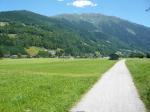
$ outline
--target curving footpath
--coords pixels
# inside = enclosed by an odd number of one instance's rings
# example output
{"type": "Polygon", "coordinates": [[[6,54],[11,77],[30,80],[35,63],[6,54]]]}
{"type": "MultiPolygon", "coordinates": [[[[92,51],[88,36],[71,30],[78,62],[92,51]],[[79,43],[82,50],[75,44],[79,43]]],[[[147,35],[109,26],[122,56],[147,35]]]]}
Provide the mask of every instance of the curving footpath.
{"type": "Polygon", "coordinates": [[[110,70],[106,72],[103,76],[93,87],[81,100],[81,101],[69,111],[74,112],[147,112],[143,103],[140,99],[136,89],[133,82],[131,75],[128,70],[125,64],[125,60],[120,60],[122,61],[117,62],[110,70]]]}

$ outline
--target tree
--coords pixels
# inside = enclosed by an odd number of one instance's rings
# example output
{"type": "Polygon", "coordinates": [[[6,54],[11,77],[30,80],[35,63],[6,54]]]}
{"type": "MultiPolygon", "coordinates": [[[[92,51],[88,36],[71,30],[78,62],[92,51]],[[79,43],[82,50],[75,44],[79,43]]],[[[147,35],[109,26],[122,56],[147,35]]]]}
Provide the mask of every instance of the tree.
{"type": "Polygon", "coordinates": [[[148,52],[146,55],[146,58],[150,58],[150,54],[148,52]]]}
{"type": "Polygon", "coordinates": [[[129,57],[132,58],[144,58],[144,54],[142,53],[131,53],[129,57]]]}
{"type": "Polygon", "coordinates": [[[40,50],[36,47],[33,46],[27,49],[26,50],[26,51],[30,57],[36,57],[38,55],[39,51],[40,50]]]}
{"type": "Polygon", "coordinates": [[[110,58],[108,59],[113,60],[118,60],[119,59],[119,55],[115,54],[110,54],[109,56],[110,58]]]}
{"type": "Polygon", "coordinates": [[[121,53],[123,52],[118,51],[114,54],[116,54],[120,57],[124,57],[125,56],[121,53]]]}
{"type": "Polygon", "coordinates": [[[98,51],[97,50],[94,54],[94,58],[95,57],[97,58],[101,56],[100,52],[98,51]]]}
{"type": "Polygon", "coordinates": [[[57,47],[56,54],[58,57],[63,56],[64,52],[64,50],[59,48],[58,49],[57,47]]]}
{"type": "Polygon", "coordinates": [[[21,53],[17,53],[18,58],[21,58],[21,53]]]}
{"type": "Polygon", "coordinates": [[[4,56],[1,46],[0,49],[0,58],[2,58],[4,56]]]}

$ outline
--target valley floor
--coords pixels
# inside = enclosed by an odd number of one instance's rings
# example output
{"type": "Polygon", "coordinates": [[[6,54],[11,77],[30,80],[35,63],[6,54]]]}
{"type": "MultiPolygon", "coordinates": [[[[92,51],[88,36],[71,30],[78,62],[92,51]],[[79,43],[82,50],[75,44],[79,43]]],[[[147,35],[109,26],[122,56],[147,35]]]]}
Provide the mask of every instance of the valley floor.
{"type": "Polygon", "coordinates": [[[115,61],[104,60],[100,59],[4,59],[0,61],[0,112],[66,112],[80,99],[82,95],[86,93],[92,86],[101,76],[105,72],[112,67],[115,61]]]}
{"type": "Polygon", "coordinates": [[[71,109],[71,111],[101,112],[146,112],[143,102],[144,102],[148,110],[150,110],[150,68],[150,60],[146,59],[127,59],[126,63],[130,71],[129,72],[123,60],[115,64],[116,61],[112,61],[103,59],[44,59],[41,58],[37,59],[6,59],[0,60],[0,111],[3,112],[36,112],[66,112],[71,109]],[[88,93],[87,91],[91,88],[92,88],[88,93]],[[130,73],[130,72],[132,73],[132,78],[130,73]],[[137,87],[138,93],[135,87],[137,87]]]}

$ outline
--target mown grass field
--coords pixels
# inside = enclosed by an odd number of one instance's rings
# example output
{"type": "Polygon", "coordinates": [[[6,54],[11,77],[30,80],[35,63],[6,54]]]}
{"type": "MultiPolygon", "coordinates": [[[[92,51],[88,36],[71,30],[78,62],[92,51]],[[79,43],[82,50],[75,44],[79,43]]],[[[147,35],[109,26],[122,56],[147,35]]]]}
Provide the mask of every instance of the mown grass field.
{"type": "Polygon", "coordinates": [[[103,60],[97,59],[73,59],[75,60],[63,59],[4,59],[0,61],[0,112],[67,112],[81,97],[98,79],[101,75],[103,73],[109,69],[116,61],[103,60]]]}
{"type": "Polygon", "coordinates": [[[150,112],[150,60],[146,59],[128,59],[130,60],[126,60],[128,61],[126,62],[129,69],[133,76],[134,81],[137,88],[141,97],[141,98],[144,102],[148,110],[148,112],[150,112]]]}

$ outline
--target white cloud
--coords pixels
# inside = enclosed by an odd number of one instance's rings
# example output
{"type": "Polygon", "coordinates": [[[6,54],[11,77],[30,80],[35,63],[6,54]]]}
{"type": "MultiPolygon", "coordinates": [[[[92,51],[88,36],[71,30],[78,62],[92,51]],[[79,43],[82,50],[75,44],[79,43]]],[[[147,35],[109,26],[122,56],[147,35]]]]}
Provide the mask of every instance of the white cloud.
{"type": "Polygon", "coordinates": [[[97,4],[92,2],[91,0],[74,0],[73,3],[69,3],[66,5],[73,5],[73,6],[81,8],[86,7],[88,6],[93,7],[97,6],[97,4]]]}

